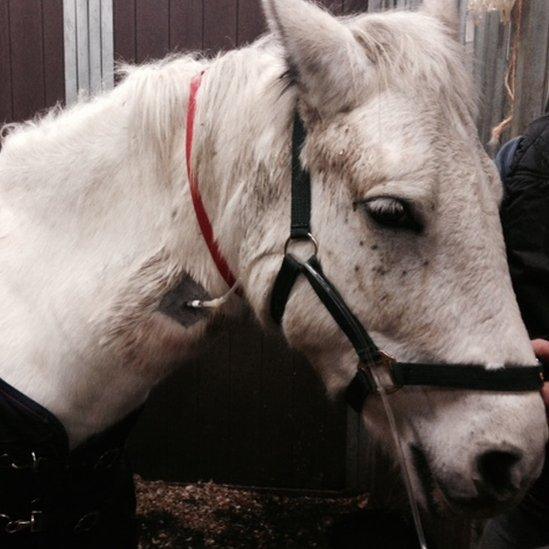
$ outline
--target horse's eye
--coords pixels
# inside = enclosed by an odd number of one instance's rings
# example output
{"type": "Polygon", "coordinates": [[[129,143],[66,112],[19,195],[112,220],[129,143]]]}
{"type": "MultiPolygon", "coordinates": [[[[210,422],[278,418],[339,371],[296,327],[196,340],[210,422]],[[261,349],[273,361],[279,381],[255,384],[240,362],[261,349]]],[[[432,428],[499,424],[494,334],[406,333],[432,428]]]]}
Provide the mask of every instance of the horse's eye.
{"type": "Polygon", "coordinates": [[[359,202],[371,219],[381,226],[396,229],[402,229],[411,230],[415,232],[419,232],[423,229],[421,225],[414,216],[409,205],[405,202],[394,198],[386,197],[378,197],[359,202]]]}

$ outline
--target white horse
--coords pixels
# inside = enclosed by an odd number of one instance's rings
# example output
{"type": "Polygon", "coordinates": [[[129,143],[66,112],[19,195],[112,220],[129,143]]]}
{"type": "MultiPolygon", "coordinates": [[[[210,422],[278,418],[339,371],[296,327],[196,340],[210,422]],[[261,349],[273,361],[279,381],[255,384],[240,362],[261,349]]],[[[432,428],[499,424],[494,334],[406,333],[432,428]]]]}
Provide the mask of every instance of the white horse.
{"type": "MultiPolygon", "coordinates": [[[[474,124],[475,102],[461,47],[454,38],[457,16],[450,0],[428,0],[419,12],[393,12],[338,19],[304,0],[263,0],[272,34],[249,46],[208,61],[187,55],[128,69],[126,79],[113,91],[13,129],[4,141],[0,159],[0,377],[54,413],[65,426],[73,446],[110,425],[143,402],[154,385],[196,348],[215,315],[238,313],[238,295],[216,312],[181,323],[162,311],[161,302],[189,276],[212,297],[227,291],[200,233],[190,197],[185,158],[185,121],[191,78],[205,70],[198,96],[192,164],[220,249],[239,280],[243,296],[263,325],[270,326],[269,297],[282,257],[290,216],[290,130],[296,104],[309,134],[301,157],[312,176],[312,224],[324,269],[381,348],[402,360],[484,363],[488,368],[509,363],[536,364],[510,283],[498,213],[502,189],[497,173],[479,142],[474,124]]],[[[538,395],[406,388],[391,396],[407,452],[415,459],[414,486],[426,501],[461,510],[491,510],[516,501],[540,472],[547,435],[546,413],[538,395]],[[481,458],[488,456],[488,466],[478,468],[481,458]]],[[[291,295],[281,327],[290,345],[304,352],[322,377],[330,396],[338,395],[354,376],[357,363],[351,347],[308,285],[300,279],[291,295]]],[[[391,445],[379,398],[371,397],[362,412],[369,429],[390,449],[391,445]]]]}

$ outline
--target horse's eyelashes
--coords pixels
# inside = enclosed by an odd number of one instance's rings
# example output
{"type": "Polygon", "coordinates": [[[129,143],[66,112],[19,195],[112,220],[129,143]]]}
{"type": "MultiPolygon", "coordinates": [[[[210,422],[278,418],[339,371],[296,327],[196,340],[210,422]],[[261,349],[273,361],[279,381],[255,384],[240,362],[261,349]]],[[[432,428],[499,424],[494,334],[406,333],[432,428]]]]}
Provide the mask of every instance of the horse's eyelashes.
{"type": "Polygon", "coordinates": [[[422,226],[415,217],[412,209],[406,201],[391,197],[378,197],[357,202],[372,221],[378,225],[385,228],[408,230],[416,232],[421,232],[422,226]]]}

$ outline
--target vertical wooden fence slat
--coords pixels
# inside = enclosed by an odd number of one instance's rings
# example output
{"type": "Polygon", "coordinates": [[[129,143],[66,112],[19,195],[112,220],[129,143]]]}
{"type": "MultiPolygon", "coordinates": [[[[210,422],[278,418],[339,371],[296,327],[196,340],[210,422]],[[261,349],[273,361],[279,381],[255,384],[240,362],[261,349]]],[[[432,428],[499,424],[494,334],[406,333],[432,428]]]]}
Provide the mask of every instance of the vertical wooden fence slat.
{"type": "Polygon", "coordinates": [[[45,107],[45,92],[43,66],[42,18],[40,0],[20,0],[9,3],[10,13],[10,30],[13,100],[13,116],[15,120],[23,120],[31,117],[45,107]]]}
{"type": "Polygon", "coordinates": [[[43,26],[44,60],[45,102],[45,106],[50,106],[65,100],[64,76],[64,53],[63,30],[63,0],[43,0],[43,26]]]}
{"type": "Polygon", "coordinates": [[[505,88],[502,84],[505,79],[507,64],[510,27],[502,22],[498,13],[491,12],[486,15],[485,22],[487,39],[485,45],[485,51],[482,57],[483,61],[482,74],[483,75],[479,84],[481,88],[481,99],[488,108],[483,108],[478,122],[479,134],[482,142],[485,146],[490,140],[492,128],[505,118],[507,105],[505,88]]]}
{"type": "Polygon", "coordinates": [[[11,56],[10,26],[9,7],[9,0],[0,0],[0,98],[0,125],[13,119],[12,100],[11,56]]]}
{"type": "Polygon", "coordinates": [[[270,335],[262,335],[262,352],[259,358],[262,375],[261,397],[262,417],[264,424],[262,435],[259,440],[262,466],[262,477],[267,485],[277,485],[296,486],[292,481],[294,477],[294,446],[296,437],[295,428],[295,422],[299,421],[293,403],[293,393],[292,389],[294,376],[293,354],[283,340],[280,334],[276,336],[270,335]],[[272,394],[272,398],[267,397],[272,394]]]}
{"type": "Polygon", "coordinates": [[[203,0],[203,46],[206,51],[210,53],[219,50],[228,50],[234,48],[236,44],[237,10],[237,4],[236,0],[203,0]]]}
{"type": "Polygon", "coordinates": [[[222,481],[226,473],[225,462],[229,447],[229,420],[231,385],[231,329],[226,323],[224,328],[209,344],[206,352],[197,359],[199,383],[197,387],[198,392],[199,442],[196,456],[201,462],[201,473],[200,478],[222,481]]]}
{"type": "MultiPolygon", "coordinates": [[[[347,408],[346,404],[343,400],[333,401],[324,398],[324,416],[323,420],[326,426],[322,443],[321,454],[323,471],[322,488],[336,490],[340,490],[344,488],[346,484],[345,472],[346,458],[346,420],[347,408]]],[[[323,396],[324,394],[324,386],[320,384],[323,396]]]]}
{"type": "Polygon", "coordinates": [[[198,362],[193,360],[181,367],[155,389],[129,439],[129,446],[132,458],[132,464],[137,472],[147,478],[180,481],[192,481],[203,478],[204,467],[201,461],[199,451],[199,426],[201,421],[199,417],[197,404],[198,394],[198,362]]]}
{"type": "Polygon", "coordinates": [[[258,8],[258,4],[257,0],[239,0],[238,5],[238,45],[250,43],[261,34],[266,31],[266,27],[265,20],[262,13],[258,8]]]}
{"type": "Polygon", "coordinates": [[[359,481],[359,457],[358,453],[359,449],[359,425],[361,420],[359,415],[352,410],[346,410],[346,438],[345,469],[345,487],[350,490],[355,489],[360,486],[359,481]]]}
{"type": "Polygon", "coordinates": [[[169,41],[169,0],[136,0],[136,61],[141,62],[153,59],[159,59],[163,57],[168,53],[170,48],[169,41]]]}
{"type": "Polygon", "coordinates": [[[135,62],[136,58],[136,11],[135,0],[113,0],[113,22],[114,44],[114,59],[119,62],[123,61],[128,63],[135,62]]]}
{"type": "Polygon", "coordinates": [[[387,9],[390,9],[394,7],[393,0],[369,0],[368,5],[368,12],[374,12],[383,11],[387,9]]]}
{"type": "Polygon", "coordinates": [[[203,4],[202,0],[170,0],[170,49],[173,51],[190,51],[201,50],[203,47],[203,37],[202,33],[203,23],[203,4]]]}
{"type": "Polygon", "coordinates": [[[545,0],[529,0],[523,3],[522,32],[522,39],[517,62],[517,84],[515,114],[512,126],[512,133],[516,135],[522,133],[528,124],[543,112],[547,91],[547,81],[549,46],[549,2],[545,0]]]}
{"type": "Polygon", "coordinates": [[[64,82],[63,25],[62,0],[22,0],[18,1],[0,0],[0,123],[11,121],[20,121],[30,118],[43,109],[64,100],[64,82]]]}
{"type": "MultiPolygon", "coordinates": [[[[293,406],[297,420],[294,426],[294,450],[293,454],[295,484],[306,478],[310,488],[320,489],[324,484],[324,477],[323,464],[320,459],[325,436],[324,409],[325,403],[325,390],[319,378],[312,367],[303,357],[296,355],[293,360],[294,367],[293,400],[293,406]]],[[[340,428],[344,428],[343,420],[340,428]]]]}
{"type": "Polygon", "coordinates": [[[250,317],[245,321],[239,321],[237,326],[228,327],[230,331],[230,366],[224,374],[227,378],[225,385],[229,402],[225,412],[228,416],[229,430],[225,477],[230,482],[249,484],[262,482],[265,472],[262,468],[262,450],[260,441],[264,433],[269,431],[271,426],[264,423],[264,414],[262,394],[262,382],[263,366],[260,359],[262,344],[261,332],[250,317]]]}
{"type": "Polygon", "coordinates": [[[458,12],[460,19],[460,24],[459,33],[462,43],[465,44],[465,40],[467,20],[467,16],[468,0],[458,0],[458,12]]]}

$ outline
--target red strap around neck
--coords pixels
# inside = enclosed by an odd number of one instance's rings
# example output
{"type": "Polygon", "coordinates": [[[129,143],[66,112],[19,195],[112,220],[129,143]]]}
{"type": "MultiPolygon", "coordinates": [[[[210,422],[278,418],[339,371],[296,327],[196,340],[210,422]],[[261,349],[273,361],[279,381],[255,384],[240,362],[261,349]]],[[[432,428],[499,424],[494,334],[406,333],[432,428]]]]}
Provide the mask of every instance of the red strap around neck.
{"type": "Polygon", "coordinates": [[[213,233],[213,229],[209,218],[204,206],[198,185],[198,182],[192,170],[192,154],[195,118],[197,103],[197,94],[202,81],[203,71],[192,79],[190,89],[190,95],[187,113],[186,140],[186,155],[187,171],[193,205],[197,220],[203,236],[212,258],[220,274],[230,288],[235,284],[236,280],[220,250],[213,233]]]}

